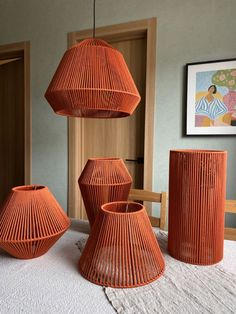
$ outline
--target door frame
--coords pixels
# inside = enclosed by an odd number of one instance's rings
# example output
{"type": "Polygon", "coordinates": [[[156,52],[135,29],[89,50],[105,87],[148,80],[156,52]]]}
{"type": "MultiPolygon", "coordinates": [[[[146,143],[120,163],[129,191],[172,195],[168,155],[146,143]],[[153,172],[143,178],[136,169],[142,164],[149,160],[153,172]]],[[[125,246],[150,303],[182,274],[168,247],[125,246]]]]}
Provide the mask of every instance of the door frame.
{"type": "MultiPolygon", "coordinates": [[[[153,164],[153,150],[154,118],[155,96],[156,55],[156,18],[150,18],[148,19],[96,28],[96,37],[104,39],[111,42],[133,38],[140,38],[140,36],[146,37],[147,44],[146,67],[146,85],[145,108],[144,153],[144,177],[143,188],[147,190],[152,190],[153,164]]],[[[78,206],[82,202],[82,198],[78,191],[78,186],[77,181],[84,167],[83,163],[84,157],[83,151],[84,143],[83,135],[84,133],[84,118],[75,118],[69,117],[68,120],[68,200],[68,216],[76,218],[83,219],[85,218],[81,210],[77,210],[78,206]]],[[[80,41],[87,38],[92,37],[92,32],[91,28],[86,30],[78,31],[68,33],[68,49],[80,41]]]]}
{"type": "Polygon", "coordinates": [[[31,184],[32,168],[31,164],[32,162],[32,131],[31,110],[31,106],[30,83],[30,41],[23,41],[25,42],[20,42],[2,45],[0,45],[0,60],[15,58],[19,57],[24,59],[24,180],[25,184],[31,184]]]}

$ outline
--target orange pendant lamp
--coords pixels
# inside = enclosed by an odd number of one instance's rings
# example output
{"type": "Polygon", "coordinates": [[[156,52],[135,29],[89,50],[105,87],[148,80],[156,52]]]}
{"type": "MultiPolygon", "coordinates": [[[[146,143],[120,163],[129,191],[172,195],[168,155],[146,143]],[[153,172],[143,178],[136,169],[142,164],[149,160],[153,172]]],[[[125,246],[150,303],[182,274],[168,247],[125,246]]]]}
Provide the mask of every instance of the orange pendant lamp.
{"type": "Polygon", "coordinates": [[[45,97],[56,114],[75,117],[104,118],[116,118],[129,116],[133,113],[141,98],[129,70],[121,53],[103,40],[95,39],[95,0],[94,1],[94,17],[93,38],[87,39],[74,46],[66,51],[59,65],[45,94],[45,97]]]}

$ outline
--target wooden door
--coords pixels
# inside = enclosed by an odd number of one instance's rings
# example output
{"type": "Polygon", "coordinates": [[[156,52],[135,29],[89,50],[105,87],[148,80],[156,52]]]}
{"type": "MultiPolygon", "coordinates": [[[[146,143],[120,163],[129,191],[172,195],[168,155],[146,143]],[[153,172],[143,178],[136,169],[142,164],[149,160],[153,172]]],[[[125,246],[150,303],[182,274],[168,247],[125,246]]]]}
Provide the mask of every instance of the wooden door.
{"type": "MultiPolygon", "coordinates": [[[[133,187],[151,189],[152,183],[152,151],[153,129],[153,121],[154,93],[152,87],[154,83],[154,68],[151,69],[151,65],[155,67],[155,63],[153,60],[155,56],[155,45],[150,43],[151,40],[155,42],[154,30],[151,35],[148,31],[151,26],[155,28],[155,19],[138,22],[134,22],[96,29],[97,37],[105,40],[122,53],[124,57],[140,93],[142,99],[132,116],[124,118],[112,119],[107,119],[69,118],[69,207],[69,216],[85,219],[86,215],[84,210],[81,196],[77,183],[78,178],[88,158],[95,157],[119,157],[123,159],[133,179],[133,187]]],[[[89,30],[70,34],[70,46],[89,36],[89,30]]]]}
{"type": "MultiPolygon", "coordinates": [[[[26,78],[26,71],[24,49],[18,51],[14,45],[6,46],[0,46],[0,121],[0,169],[0,205],[1,205],[12,187],[29,183],[29,177],[30,175],[29,166],[26,162],[26,158],[28,162],[29,157],[26,151],[30,147],[27,147],[27,139],[30,134],[30,131],[26,126],[30,123],[25,121],[28,113],[26,104],[28,99],[25,85],[30,82],[26,78]],[[29,134],[25,134],[27,130],[29,134]]],[[[16,45],[19,49],[19,44],[16,45]]]]}
{"type": "Polygon", "coordinates": [[[144,137],[145,115],[145,109],[146,63],[146,39],[142,37],[137,39],[122,40],[117,42],[111,43],[113,47],[118,49],[123,55],[129,68],[141,96],[141,101],[137,108],[132,116],[124,118],[110,119],[83,119],[84,127],[84,145],[83,166],[84,166],[89,157],[118,157],[123,159],[133,179],[133,188],[143,188],[143,171],[144,149],[144,137]]]}

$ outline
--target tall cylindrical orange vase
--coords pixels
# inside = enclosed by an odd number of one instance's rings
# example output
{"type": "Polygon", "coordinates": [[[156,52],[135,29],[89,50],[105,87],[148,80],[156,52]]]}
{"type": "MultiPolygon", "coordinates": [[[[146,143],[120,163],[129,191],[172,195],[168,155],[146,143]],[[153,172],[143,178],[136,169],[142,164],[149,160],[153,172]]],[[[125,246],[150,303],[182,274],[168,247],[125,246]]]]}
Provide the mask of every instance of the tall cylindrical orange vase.
{"type": "Polygon", "coordinates": [[[70,224],[70,220],[66,215],[61,207],[46,186],[34,185],[29,185],[25,186],[20,186],[13,188],[0,211],[0,247],[11,255],[21,259],[28,259],[38,257],[46,253],[63,234],[68,228],[70,224]]]}
{"type": "Polygon", "coordinates": [[[90,235],[79,262],[79,269],[82,275],[91,282],[101,285],[119,288],[125,288],[141,286],[153,281],[161,276],[165,268],[164,260],[145,209],[143,205],[135,202],[112,202],[103,205],[98,213],[90,235]]]}
{"type": "Polygon", "coordinates": [[[223,151],[197,150],[174,150],[170,151],[169,196],[168,239],[168,245],[169,253],[175,258],[183,262],[200,265],[207,265],[214,264],[220,261],[223,257],[224,225],[224,215],[226,184],[226,169],[227,153],[223,151]]]}
{"type": "Polygon", "coordinates": [[[129,193],[132,182],[132,179],[122,159],[118,158],[90,158],[87,162],[83,171],[78,181],[84,203],[90,226],[92,226],[95,220],[96,215],[102,204],[114,201],[127,201],[129,193]]]}

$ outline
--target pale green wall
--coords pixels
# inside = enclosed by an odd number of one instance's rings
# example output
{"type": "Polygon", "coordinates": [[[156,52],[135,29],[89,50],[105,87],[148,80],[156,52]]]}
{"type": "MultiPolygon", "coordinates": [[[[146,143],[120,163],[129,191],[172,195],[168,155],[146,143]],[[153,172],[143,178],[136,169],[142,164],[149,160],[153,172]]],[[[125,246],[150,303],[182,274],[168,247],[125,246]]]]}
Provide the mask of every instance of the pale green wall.
{"type": "MultiPolygon", "coordinates": [[[[97,0],[97,6],[96,21],[98,26],[103,26],[147,18],[156,17],[158,22],[157,43],[157,71],[154,149],[154,190],[167,190],[168,178],[168,153],[171,148],[197,148],[224,149],[229,151],[228,162],[227,197],[236,199],[236,148],[235,137],[183,137],[183,113],[185,109],[184,94],[184,64],[192,62],[232,58],[236,57],[236,42],[235,38],[236,22],[235,16],[236,6],[236,0],[118,0],[97,0]]],[[[67,188],[67,122],[65,118],[55,115],[45,100],[43,95],[63,53],[67,46],[67,32],[89,28],[92,24],[92,0],[0,0],[0,44],[27,40],[31,41],[33,129],[33,181],[48,185],[62,205],[66,208],[67,188]]]]}

